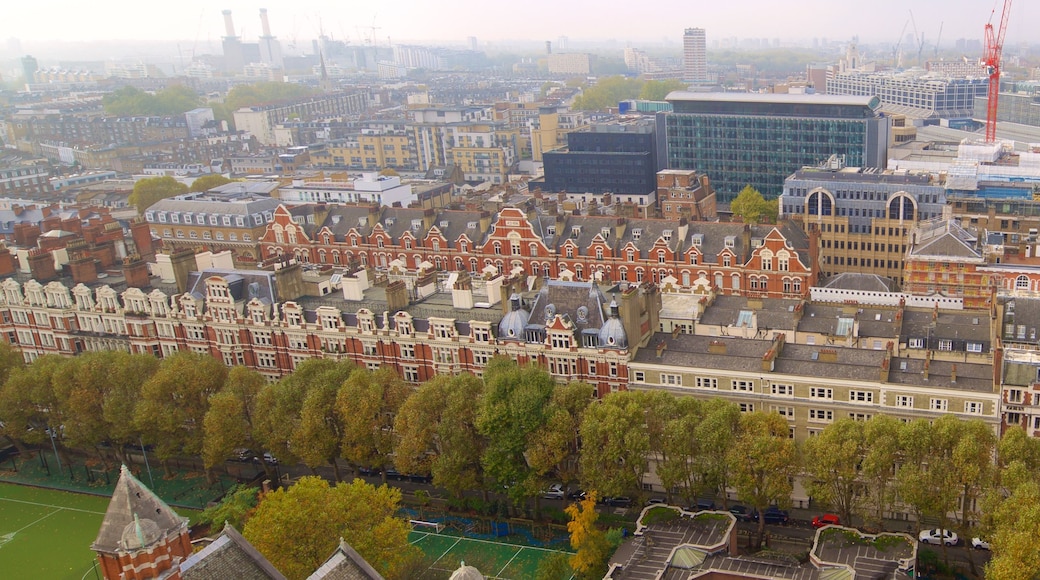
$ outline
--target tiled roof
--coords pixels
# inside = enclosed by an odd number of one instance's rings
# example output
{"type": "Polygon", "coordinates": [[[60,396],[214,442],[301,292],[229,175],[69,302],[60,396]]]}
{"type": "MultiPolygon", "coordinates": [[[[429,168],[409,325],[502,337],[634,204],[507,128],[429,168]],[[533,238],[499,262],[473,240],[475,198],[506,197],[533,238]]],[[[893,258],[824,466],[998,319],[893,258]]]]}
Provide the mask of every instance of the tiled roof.
{"type": "Polygon", "coordinates": [[[230,578],[241,580],[286,580],[284,576],[240,534],[229,524],[225,524],[223,531],[217,539],[205,548],[186,559],[180,566],[181,580],[224,580],[230,578]]]}
{"type": "Polygon", "coordinates": [[[161,499],[132,475],[125,464],[121,469],[119,478],[97,536],[91,547],[95,552],[116,553],[124,551],[123,538],[127,528],[139,522],[144,523],[147,519],[154,523],[154,527],[164,535],[180,529],[186,529],[188,519],[180,516],[175,512],[161,499]]]}

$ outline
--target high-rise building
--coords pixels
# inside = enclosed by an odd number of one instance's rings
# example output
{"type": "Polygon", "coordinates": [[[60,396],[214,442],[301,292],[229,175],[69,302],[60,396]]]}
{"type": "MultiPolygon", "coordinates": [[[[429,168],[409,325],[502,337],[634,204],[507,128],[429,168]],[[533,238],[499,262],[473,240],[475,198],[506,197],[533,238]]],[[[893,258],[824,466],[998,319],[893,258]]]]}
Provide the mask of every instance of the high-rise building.
{"type": "Polygon", "coordinates": [[[683,80],[690,82],[708,82],[706,51],[706,37],[705,30],[700,28],[689,28],[684,31],[683,42],[684,51],[683,56],[684,60],[683,64],[684,68],[683,80]]]}
{"type": "Polygon", "coordinates": [[[880,100],[876,97],[808,95],[804,94],[754,94],[673,92],[667,99],[674,111],[657,113],[659,147],[664,147],[668,168],[697,170],[710,176],[721,201],[731,201],[747,184],[771,199],[781,194],[786,177],[805,166],[815,166],[834,155],[843,155],[848,166],[883,169],[886,165],[889,137],[889,119],[879,114],[880,100]]]}
{"type": "Polygon", "coordinates": [[[26,55],[21,60],[22,68],[22,72],[26,83],[30,83],[34,82],[35,74],[39,67],[37,59],[30,55],[26,55]]]}

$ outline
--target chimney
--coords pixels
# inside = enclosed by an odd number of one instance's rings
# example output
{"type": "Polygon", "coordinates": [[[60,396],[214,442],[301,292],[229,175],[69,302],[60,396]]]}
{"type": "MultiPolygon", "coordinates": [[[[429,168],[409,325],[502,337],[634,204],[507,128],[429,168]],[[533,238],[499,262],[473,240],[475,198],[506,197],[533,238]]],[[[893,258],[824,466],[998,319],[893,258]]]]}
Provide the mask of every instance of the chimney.
{"type": "Polygon", "coordinates": [[[1002,380],[1003,347],[998,347],[993,349],[993,361],[992,365],[994,378],[993,383],[995,389],[999,393],[1002,380]]]}
{"type": "Polygon", "coordinates": [[[303,279],[303,272],[302,265],[297,262],[277,269],[274,273],[275,292],[279,301],[294,300],[305,294],[303,279]]]}
{"type": "Polygon", "coordinates": [[[16,258],[5,244],[0,247],[0,276],[6,276],[14,274],[17,268],[16,258]]]}
{"type": "MultiPolygon", "coordinates": [[[[271,33],[268,19],[267,10],[266,8],[260,8],[259,12],[262,25],[263,37],[270,37],[271,33]]],[[[229,12],[228,15],[229,18],[229,12]]]]}
{"type": "Polygon", "coordinates": [[[952,364],[954,365],[951,365],[951,384],[956,384],[957,380],[957,373],[956,375],[957,368],[956,364],[952,364]]]}
{"type": "Polygon", "coordinates": [[[930,372],[930,358],[927,358],[924,360],[923,371],[924,380],[928,380],[930,372]]]}
{"type": "Polygon", "coordinates": [[[387,310],[391,313],[395,313],[407,307],[409,303],[409,299],[407,286],[403,280],[397,280],[387,285],[385,292],[387,303],[387,310]]]}
{"type": "Polygon", "coordinates": [[[194,252],[186,248],[177,251],[170,255],[170,260],[173,271],[178,293],[183,293],[187,291],[187,285],[189,276],[191,271],[197,270],[197,265],[194,252]]]}
{"type": "Polygon", "coordinates": [[[98,280],[97,262],[93,257],[85,256],[70,261],[69,265],[74,284],[84,283],[82,284],[91,284],[98,280]]]}
{"type": "Polygon", "coordinates": [[[98,261],[101,268],[106,269],[116,264],[117,257],[114,243],[110,241],[98,245],[91,249],[89,253],[98,261]]]}
{"type": "Polygon", "coordinates": [[[667,350],[667,344],[662,341],[656,344],[656,357],[661,359],[663,352],[667,350]]]}
{"type": "Polygon", "coordinates": [[[226,36],[230,38],[236,36],[232,18],[232,14],[231,10],[223,10],[222,12],[224,19],[225,28],[226,36]]]}
{"type": "Polygon", "coordinates": [[[32,278],[38,282],[43,283],[51,281],[57,278],[53,255],[49,252],[37,249],[32,249],[29,254],[28,259],[30,271],[32,278]]]}
{"type": "Polygon", "coordinates": [[[833,363],[837,363],[837,351],[834,349],[821,349],[819,352],[819,361],[833,363]]]}
{"type": "Polygon", "coordinates": [[[727,353],[727,346],[725,342],[718,340],[713,340],[709,343],[708,350],[709,354],[724,355],[727,353]]]}
{"type": "Polygon", "coordinates": [[[150,287],[150,278],[147,263],[138,255],[126,257],[123,262],[123,273],[128,287],[143,289],[150,287]]]}

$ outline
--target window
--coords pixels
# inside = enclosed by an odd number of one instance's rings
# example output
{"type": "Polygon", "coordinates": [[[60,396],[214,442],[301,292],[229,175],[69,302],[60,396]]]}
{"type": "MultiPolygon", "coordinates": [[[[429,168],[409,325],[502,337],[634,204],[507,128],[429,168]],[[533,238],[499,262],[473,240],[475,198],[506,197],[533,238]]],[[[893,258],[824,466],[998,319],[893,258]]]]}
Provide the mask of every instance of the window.
{"type": "Polygon", "coordinates": [[[633,381],[641,383],[645,381],[645,371],[634,371],[633,376],[633,381]]]}
{"type": "Polygon", "coordinates": [[[867,421],[871,419],[872,415],[867,413],[863,413],[849,412],[849,418],[858,421],[867,421]]]}
{"type": "Polygon", "coordinates": [[[751,403],[740,403],[739,408],[740,412],[745,413],[750,413],[754,412],[754,405],[751,403]]]}
{"type": "Polygon", "coordinates": [[[967,352],[978,353],[982,353],[982,344],[975,342],[968,342],[966,348],[967,352]]]}
{"type": "Polygon", "coordinates": [[[912,408],[914,405],[914,397],[907,395],[897,395],[895,399],[895,406],[905,408],[912,408]]]}
{"type": "Polygon", "coordinates": [[[754,390],[754,386],[752,381],[742,380],[734,380],[732,383],[733,390],[749,392],[754,390]]]}
{"type": "Polygon", "coordinates": [[[810,387],[810,398],[828,399],[829,400],[833,398],[833,389],[829,388],[815,387],[810,387]]]}
{"type": "Polygon", "coordinates": [[[405,366],[403,369],[404,381],[416,383],[419,382],[419,374],[418,367],[412,366],[405,366]]]}
{"type": "Polygon", "coordinates": [[[672,385],[681,386],[682,382],[681,375],[677,374],[671,374],[661,373],[660,378],[662,384],[668,385],[672,385]]]}
{"type": "Polygon", "coordinates": [[[809,420],[817,422],[829,422],[833,421],[833,410],[827,409],[809,409],[809,420]]]}
{"type": "Polygon", "coordinates": [[[775,412],[789,420],[794,420],[794,408],[787,406],[771,406],[770,409],[775,412]]]}
{"type": "Polygon", "coordinates": [[[908,344],[909,348],[918,349],[924,348],[924,338],[910,338],[908,344]]]}
{"type": "Polygon", "coordinates": [[[276,359],[275,354],[271,353],[257,353],[257,365],[262,368],[276,368],[276,359]]]}
{"type": "Polygon", "coordinates": [[[1020,404],[1023,400],[1023,391],[1020,389],[1009,389],[1007,392],[1007,399],[1009,403],[1016,403],[1020,404]]]}
{"type": "Polygon", "coordinates": [[[772,383],[770,387],[770,391],[772,395],[789,396],[793,396],[793,385],[788,384],[784,384],[772,383]]]}
{"type": "Polygon", "coordinates": [[[874,397],[874,392],[868,391],[850,390],[849,394],[849,398],[850,402],[873,403],[874,397]]]}
{"type": "Polygon", "coordinates": [[[702,377],[697,377],[695,383],[698,388],[718,389],[718,378],[702,377]]]}
{"type": "Polygon", "coordinates": [[[974,414],[981,415],[983,412],[983,403],[975,401],[967,401],[964,405],[964,412],[968,414],[974,414]]]}
{"type": "Polygon", "coordinates": [[[952,340],[943,339],[939,341],[939,345],[938,347],[940,351],[952,351],[952,340]]]}
{"type": "Polygon", "coordinates": [[[931,398],[929,408],[931,409],[929,410],[946,412],[948,409],[948,399],[931,398]]]}

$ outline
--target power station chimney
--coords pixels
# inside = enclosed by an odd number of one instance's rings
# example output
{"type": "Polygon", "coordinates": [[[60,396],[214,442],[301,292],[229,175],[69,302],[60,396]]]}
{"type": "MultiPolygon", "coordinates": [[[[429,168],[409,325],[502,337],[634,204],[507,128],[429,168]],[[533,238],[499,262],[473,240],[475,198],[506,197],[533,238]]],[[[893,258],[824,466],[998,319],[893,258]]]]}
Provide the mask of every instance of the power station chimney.
{"type": "Polygon", "coordinates": [[[235,29],[233,23],[231,10],[223,10],[222,12],[224,19],[226,35],[228,37],[235,37],[235,29]]]}
{"type": "Polygon", "coordinates": [[[260,8],[260,15],[262,26],[263,36],[270,37],[271,33],[266,8],[260,8]]]}
{"type": "Polygon", "coordinates": [[[550,41],[545,41],[546,53],[548,54],[552,54],[552,42],[550,41]]]}

